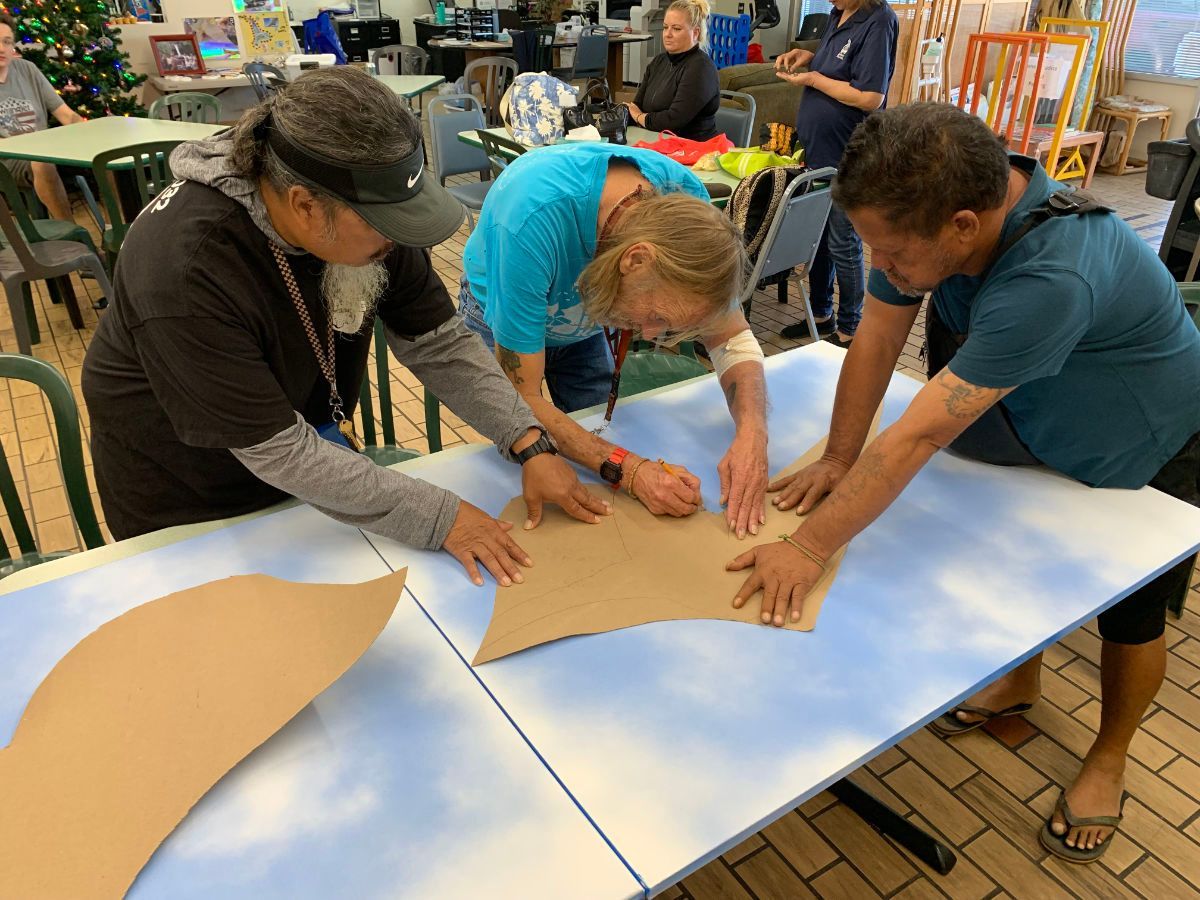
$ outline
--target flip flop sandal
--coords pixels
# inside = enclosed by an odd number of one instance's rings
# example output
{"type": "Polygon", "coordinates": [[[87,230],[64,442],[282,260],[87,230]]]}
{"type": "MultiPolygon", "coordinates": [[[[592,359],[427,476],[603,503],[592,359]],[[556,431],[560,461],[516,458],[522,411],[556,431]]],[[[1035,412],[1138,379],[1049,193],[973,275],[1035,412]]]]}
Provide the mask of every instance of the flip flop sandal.
{"type": "Polygon", "coordinates": [[[1069,829],[1060,836],[1051,831],[1053,815],[1044,823],[1039,835],[1041,845],[1058,858],[1077,864],[1088,864],[1099,860],[1107,850],[1122,821],[1124,804],[1129,796],[1128,792],[1123,792],[1120,801],[1121,814],[1114,816],[1099,816],[1080,818],[1073,815],[1066,800],[1065,791],[1061,791],[1056,806],[1056,811],[1061,813],[1069,829]],[[1089,849],[1069,846],[1064,842],[1071,829],[1090,826],[1113,827],[1113,832],[1093,848],[1089,849]]]}
{"type": "Polygon", "coordinates": [[[994,711],[975,706],[964,704],[956,706],[929,723],[929,727],[938,734],[944,737],[952,737],[981,727],[993,719],[1004,717],[1020,715],[1032,709],[1033,703],[1020,703],[998,711],[994,711]],[[955,714],[960,711],[980,716],[979,720],[971,722],[962,722],[955,714]]]}

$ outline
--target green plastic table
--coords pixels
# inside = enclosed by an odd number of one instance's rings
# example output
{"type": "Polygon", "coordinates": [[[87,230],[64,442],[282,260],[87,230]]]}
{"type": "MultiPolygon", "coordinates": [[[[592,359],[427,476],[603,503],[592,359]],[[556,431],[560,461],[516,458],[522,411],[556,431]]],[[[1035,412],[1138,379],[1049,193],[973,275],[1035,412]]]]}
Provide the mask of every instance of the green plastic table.
{"type": "Polygon", "coordinates": [[[375,77],[398,95],[408,99],[413,98],[436,86],[445,80],[443,75],[381,75],[375,77]]]}
{"type": "Polygon", "coordinates": [[[0,158],[24,159],[90,168],[94,157],[103,152],[123,146],[154,141],[203,139],[229,126],[115,116],[95,119],[80,123],[0,139],[0,158]]]}

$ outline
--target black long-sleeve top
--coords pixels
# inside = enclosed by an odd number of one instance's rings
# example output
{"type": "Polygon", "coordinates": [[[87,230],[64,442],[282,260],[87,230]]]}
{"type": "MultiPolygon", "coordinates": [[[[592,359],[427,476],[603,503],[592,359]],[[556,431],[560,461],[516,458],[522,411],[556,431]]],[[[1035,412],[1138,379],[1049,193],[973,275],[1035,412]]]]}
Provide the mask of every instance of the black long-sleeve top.
{"type": "Polygon", "coordinates": [[[679,54],[662,53],[655,56],[648,65],[634,102],[647,115],[645,127],[657,131],[668,130],[682,137],[704,141],[717,133],[714,116],[719,106],[719,84],[717,70],[711,58],[698,46],[679,54]]]}

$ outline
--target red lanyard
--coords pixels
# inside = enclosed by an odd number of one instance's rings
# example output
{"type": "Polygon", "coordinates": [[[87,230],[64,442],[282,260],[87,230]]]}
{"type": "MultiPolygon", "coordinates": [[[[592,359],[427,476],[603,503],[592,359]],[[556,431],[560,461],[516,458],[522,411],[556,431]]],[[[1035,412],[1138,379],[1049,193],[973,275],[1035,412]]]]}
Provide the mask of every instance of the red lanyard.
{"type": "MultiPolygon", "coordinates": [[[[611,329],[605,325],[604,334],[614,361],[614,370],[603,423],[594,433],[602,432],[611,421],[618,398],[621,368],[626,357],[632,337],[632,329],[611,329]]],[[[597,243],[597,248],[607,239],[616,218],[625,207],[643,198],[648,192],[644,190],[643,186],[639,186],[636,190],[621,198],[613,207],[602,226],[597,243]]]]}
{"type": "Polygon", "coordinates": [[[632,330],[628,329],[612,330],[605,326],[604,334],[614,360],[614,369],[602,429],[611,422],[618,396],[619,390],[621,369],[627,354],[632,337],[632,330]]]}

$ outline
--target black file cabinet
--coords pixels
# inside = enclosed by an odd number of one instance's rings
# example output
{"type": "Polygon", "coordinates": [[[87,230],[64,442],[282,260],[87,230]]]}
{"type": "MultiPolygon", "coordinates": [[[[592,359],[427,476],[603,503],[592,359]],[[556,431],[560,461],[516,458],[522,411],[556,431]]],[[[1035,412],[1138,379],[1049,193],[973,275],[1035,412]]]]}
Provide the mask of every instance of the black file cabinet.
{"type": "Polygon", "coordinates": [[[379,19],[336,19],[339,40],[350,62],[369,62],[371,49],[402,43],[399,21],[391,17],[379,19]]]}

